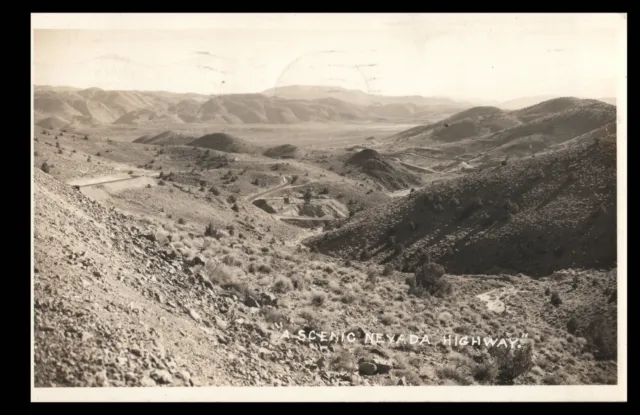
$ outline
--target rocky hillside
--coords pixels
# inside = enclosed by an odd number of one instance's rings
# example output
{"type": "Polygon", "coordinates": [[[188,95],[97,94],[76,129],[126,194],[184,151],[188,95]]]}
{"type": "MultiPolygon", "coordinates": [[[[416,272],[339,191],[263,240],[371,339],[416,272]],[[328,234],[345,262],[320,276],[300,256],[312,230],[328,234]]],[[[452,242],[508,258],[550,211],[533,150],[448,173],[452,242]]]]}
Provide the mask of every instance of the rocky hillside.
{"type": "Polygon", "coordinates": [[[354,258],[366,257],[378,263],[392,262],[398,268],[410,268],[421,263],[428,256],[445,267],[448,272],[457,274],[510,272],[531,275],[547,275],[557,270],[571,267],[608,269],[616,266],[616,148],[614,135],[605,140],[599,140],[576,146],[470,173],[454,180],[437,184],[385,205],[362,212],[343,223],[338,223],[333,231],[307,241],[312,248],[331,255],[354,258]]]}
{"type": "Polygon", "coordinates": [[[607,291],[616,285],[612,273],[567,271],[555,274],[550,280],[447,276],[460,294],[455,297],[417,300],[408,293],[403,274],[357,264],[340,264],[300,250],[295,253],[273,242],[247,238],[230,228],[203,230],[202,234],[169,230],[147,216],[142,220],[107,207],[35,168],[34,257],[35,387],[246,386],[440,385],[525,384],[615,384],[616,365],[609,353],[615,346],[605,326],[591,324],[594,314],[607,315],[607,291]],[[492,354],[488,347],[465,347],[442,341],[454,332],[498,340],[498,328],[516,338],[525,332],[535,348],[524,365],[492,354]],[[333,332],[349,336],[347,342],[328,335],[333,332]],[[502,299],[487,303],[487,295],[502,299]],[[421,344],[409,338],[417,335],[421,344]],[[326,334],[313,338],[312,332],[326,334]]]}

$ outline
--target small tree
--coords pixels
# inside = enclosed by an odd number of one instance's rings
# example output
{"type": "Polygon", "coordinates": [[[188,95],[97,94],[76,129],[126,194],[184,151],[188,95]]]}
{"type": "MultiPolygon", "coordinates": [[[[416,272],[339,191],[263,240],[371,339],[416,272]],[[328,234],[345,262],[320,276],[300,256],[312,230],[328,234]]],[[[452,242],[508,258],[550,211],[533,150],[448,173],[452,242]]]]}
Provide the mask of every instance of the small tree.
{"type": "Polygon", "coordinates": [[[308,203],[313,198],[313,194],[311,190],[312,189],[308,189],[304,192],[303,199],[308,203]]]}
{"type": "Polygon", "coordinates": [[[216,237],[218,236],[218,233],[216,229],[213,224],[211,222],[206,226],[204,234],[205,236],[216,237]]]}
{"type": "Polygon", "coordinates": [[[527,374],[533,368],[533,348],[532,343],[525,343],[518,348],[512,349],[508,347],[494,346],[489,349],[489,354],[492,356],[494,364],[497,370],[497,383],[503,385],[512,385],[517,377],[527,374]]]}
{"type": "Polygon", "coordinates": [[[442,278],[445,274],[445,270],[441,265],[431,262],[421,266],[415,274],[416,282],[417,286],[423,289],[428,293],[435,296],[442,297],[451,292],[452,288],[450,283],[442,278]]]}
{"type": "Polygon", "coordinates": [[[556,291],[554,291],[551,296],[550,301],[553,306],[557,307],[561,305],[562,304],[562,300],[558,292],[556,291]]]}

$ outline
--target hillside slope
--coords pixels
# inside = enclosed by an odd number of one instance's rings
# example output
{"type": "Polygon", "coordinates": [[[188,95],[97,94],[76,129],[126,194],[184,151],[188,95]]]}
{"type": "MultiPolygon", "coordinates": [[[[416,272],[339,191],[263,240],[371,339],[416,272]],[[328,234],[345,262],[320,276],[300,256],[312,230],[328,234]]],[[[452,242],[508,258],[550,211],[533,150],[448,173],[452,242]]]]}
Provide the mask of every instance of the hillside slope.
{"type": "Polygon", "coordinates": [[[362,172],[368,176],[388,190],[396,190],[405,189],[414,186],[418,186],[422,183],[420,177],[402,166],[401,164],[388,160],[375,150],[371,149],[364,149],[349,157],[345,163],[345,167],[351,167],[355,168],[357,172],[362,172]]]}
{"type": "Polygon", "coordinates": [[[294,342],[283,344],[273,323],[280,314],[262,298],[254,282],[242,286],[237,267],[226,266],[220,259],[207,260],[207,267],[201,265],[207,253],[196,254],[198,259],[182,256],[167,241],[161,230],[101,204],[35,168],[34,185],[35,198],[34,285],[35,319],[35,387],[113,386],[117,387],[166,386],[328,385],[346,383],[337,372],[325,371],[322,377],[304,370],[305,364],[319,352],[294,342]],[[256,298],[250,307],[243,302],[248,292],[256,298]],[[263,309],[255,308],[259,301],[263,309]]]}
{"type": "Polygon", "coordinates": [[[616,265],[616,156],[615,136],[607,140],[565,149],[478,172],[416,192],[403,199],[358,214],[329,233],[305,242],[321,252],[344,257],[358,257],[365,248],[375,262],[394,261],[398,267],[410,267],[424,261],[423,254],[427,253],[451,273],[493,273],[500,270],[531,275],[545,275],[564,268],[610,268],[616,265]]]}
{"type": "Polygon", "coordinates": [[[482,136],[520,125],[521,121],[516,117],[507,112],[495,107],[476,107],[457,113],[437,123],[416,127],[398,134],[394,137],[396,142],[410,141],[414,143],[428,139],[447,142],[452,142],[471,137],[477,137],[482,136]]]}

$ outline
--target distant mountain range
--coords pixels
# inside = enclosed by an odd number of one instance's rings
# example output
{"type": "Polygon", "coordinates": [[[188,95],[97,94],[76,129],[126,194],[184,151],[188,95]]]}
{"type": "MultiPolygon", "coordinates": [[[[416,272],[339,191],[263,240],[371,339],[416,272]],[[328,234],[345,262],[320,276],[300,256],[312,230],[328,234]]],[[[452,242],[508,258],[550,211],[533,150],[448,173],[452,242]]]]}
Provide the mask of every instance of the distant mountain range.
{"type": "MultiPolygon", "coordinates": [[[[159,91],[140,91],[106,90],[95,88],[82,89],[62,86],[35,86],[34,107],[36,125],[48,128],[58,128],[71,124],[82,126],[96,126],[108,124],[130,125],[207,123],[214,124],[295,124],[309,122],[321,123],[340,122],[378,122],[423,124],[438,121],[459,112],[474,107],[473,103],[458,101],[444,97],[405,96],[399,97],[373,95],[356,90],[319,86],[285,86],[253,94],[235,94],[215,96],[190,93],[175,93],[159,91]]],[[[519,105],[516,100],[505,103],[502,107],[519,105]]]]}

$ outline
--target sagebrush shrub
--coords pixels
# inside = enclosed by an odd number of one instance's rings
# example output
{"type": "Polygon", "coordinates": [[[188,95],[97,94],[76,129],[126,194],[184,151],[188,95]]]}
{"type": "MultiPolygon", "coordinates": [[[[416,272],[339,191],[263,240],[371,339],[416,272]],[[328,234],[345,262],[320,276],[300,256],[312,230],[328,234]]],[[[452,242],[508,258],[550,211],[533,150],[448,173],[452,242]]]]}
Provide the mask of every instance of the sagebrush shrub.
{"type": "Polygon", "coordinates": [[[424,290],[431,295],[442,297],[451,292],[452,288],[450,283],[442,278],[445,274],[445,270],[441,265],[431,262],[429,262],[418,269],[416,273],[415,272],[416,285],[424,290]]]}
{"type": "Polygon", "coordinates": [[[519,348],[511,349],[507,347],[495,346],[489,349],[489,353],[493,358],[494,365],[497,370],[497,376],[496,380],[498,384],[505,385],[511,385],[517,377],[527,374],[533,368],[533,348],[532,343],[525,343],[519,348]]]}

